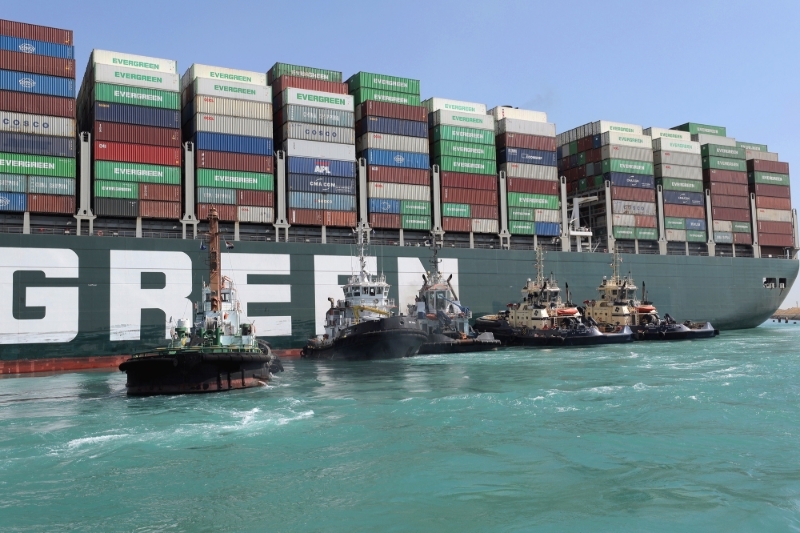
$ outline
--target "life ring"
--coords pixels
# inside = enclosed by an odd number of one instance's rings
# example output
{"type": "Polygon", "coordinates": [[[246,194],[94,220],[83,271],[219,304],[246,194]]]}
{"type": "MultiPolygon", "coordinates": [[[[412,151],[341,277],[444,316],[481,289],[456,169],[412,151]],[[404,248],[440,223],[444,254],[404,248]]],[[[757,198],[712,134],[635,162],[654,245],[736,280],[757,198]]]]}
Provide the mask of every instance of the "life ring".
{"type": "Polygon", "coordinates": [[[103,232],[102,230],[98,230],[97,232],[97,236],[103,236],[103,232]]]}
{"type": "Polygon", "coordinates": [[[541,328],[544,330],[548,330],[550,329],[548,324],[546,324],[541,328]]]}
{"type": "Polygon", "coordinates": [[[560,316],[572,316],[578,313],[578,310],[575,308],[564,308],[562,309],[558,309],[557,311],[557,315],[560,316]]]}
{"type": "Polygon", "coordinates": [[[436,320],[437,318],[437,316],[435,314],[429,313],[427,315],[426,313],[426,318],[430,320],[436,320]]]}

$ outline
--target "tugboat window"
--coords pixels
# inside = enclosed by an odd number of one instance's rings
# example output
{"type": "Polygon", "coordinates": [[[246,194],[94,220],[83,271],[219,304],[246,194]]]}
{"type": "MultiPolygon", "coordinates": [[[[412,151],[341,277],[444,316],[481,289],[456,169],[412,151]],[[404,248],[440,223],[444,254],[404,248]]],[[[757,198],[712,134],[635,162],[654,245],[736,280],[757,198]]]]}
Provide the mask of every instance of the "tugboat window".
{"type": "Polygon", "coordinates": [[[370,287],[369,294],[371,296],[375,296],[375,289],[374,287],[370,287]]]}
{"type": "Polygon", "coordinates": [[[353,292],[353,296],[357,297],[360,296],[360,290],[357,288],[355,288],[353,292]]]}

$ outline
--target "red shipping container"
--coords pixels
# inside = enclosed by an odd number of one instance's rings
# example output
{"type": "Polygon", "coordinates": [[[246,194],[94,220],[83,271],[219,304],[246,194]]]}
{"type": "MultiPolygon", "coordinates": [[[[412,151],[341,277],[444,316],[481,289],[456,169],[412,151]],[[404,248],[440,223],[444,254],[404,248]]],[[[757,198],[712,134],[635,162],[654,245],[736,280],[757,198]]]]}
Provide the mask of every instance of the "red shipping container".
{"type": "MultiPolygon", "coordinates": [[[[507,192],[517,192],[533,194],[559,195],[559,191],[560,183],[556,181],[528,179],[524,178],[507,178],[507,192]]],[[[573,183],[577,183],[576,179],[573,183]]]]}
{"type": "Polygon", "coordinates": [[[139,183],[139,200],[145,200],[158,201],[177,202],[181,201],[181,185],[163,185],[159,184],[139,183]]]}
{"type": "Polygon", "coordinates": [[[369,213],[369,223],[374,228],[378,228],[399,229],[401,226],[401,215],[396,214],[369,213]]]}
{"type": "Polygon", "coordinates": [[[620,200],[655,203],[655,189],[649,189],[630,187],[624,187],[612,186],[611,189],[612,200],[620,200]]]}
{"type": "Polygon", "coordinates": [[[68,214],[70,215],[75,214],[75,196],[56,195],[28,194],[27,203],[28,212],[35,213],[68,214]]]}
{"type": "Polygon", "coordinates": [[[602,159],[602,153],[600,148],[596,148],[591,150],[587,152],[586,158],[586,162],[600,162],[602,159]]]}
{"type": "Polygon", "coordinates": [[[94,140],[133,144],[141,144],[179,148],[181,147],[181,130],[156,127],[133,125],[121,123],[101,122],[95,122],[94,127],[94,140]]]}
{"type": "Polygon", "coordinates": [[[451,203],[462,203],[482,205],[498,205],[498,200],[497,193],[493,191],[488,191],[472,189],[442,188],[442,196],[441,201],[451,203]]]}
{"type": "Polygon", "coordinates": [[[41,95],[12,91],[0,91],[0,111],[4,111],[62,117],[69,118],[75,118],[75,99],[41,95]]]}
{"type": "Polygon", "coordinates": [[[196,150],[195,160],[197,168],[204,168],[224,170],[231,170],[251,172],[270,173],[274,173],[274,158],[270,156],[255,155],[247,154],[201,150],[196,150]]]}
{"type": "Polygon", "coordinates": [[[711,197],[711,202],[713,207],[744,209],[750,209],[750,202],[749,197],[739,196],[713,195],[711,197]]]}
{"type": "Polygon", "coordinates": [[[734,232],[733,235],[734,244],[752,245],[752,236],[750,233],[746,233],[734,232]]]}
{"type": "Polygon", "coordinates": [[[270,191],[238,190],[237,193],[237,205],[259,207],[272,207],[274,204],[274,193],[270,191]]]}
{"type": "Polygon", "coordinates": [[[766,196],[778,198],[790,198],[790,187],[778,185],[758,184],[751,184],[750,187],[751,192],[753,192],[758,196],[766,196]]]}
{"type": "MultiPolygon", "coordinates": [[[[695,206],[672,204],[664,204],[664,217],[687,218],[693,218],[700,219],[705,218],[705,209],[701,206],[695,206]]],[[[722,220],[732,220],[723,218],[722,220]]]]}
{"type": "Polygon", "coordinates": [[[144,200],[139,202],[139,216],[145,218],[168,219],[179,219],[181,215],[181,206],[180,202],[154,201],[146,201],[144,200]]]}
{"type": "Polygon", "coordinates": [[[237,212],[237,208],[236,206],[220,204],[209,204],[197,203],[197,216],[200,221],[207,221],[209,212],[212,207],[216,208],[219,220],[226,221],[236,221],[237,212]]]}
{"type": "Polygon", "coordinates": [[[728,170],[708,169],[703,169],[703,178],[705,183],[714,182],[718,182],[738,184],[746,185],[748,183],[747,178],[747,173],[745,172],[732,171],[728,170]]]}
{"type": "Polygon", "coordinates": [[[447,231],[456,232],[472,232],[472,224],[471,219],[467,218],[446,217],[442,217],[442,229],[447,232],[447,231]]]}
{"type": "Polygon", "coordinates": [[[577,140],[577,149],[578,153],[587,151],[593,148],[592,137],[584,137],[577,140]]]}
{"type": "Polygon", "coordinates": [[[180,148],[160,147],[149,145],[115,143],[105,141],[96,141],[94,147],[94,160],[100,160],[170,166],[181,166],[181,155],[182,151],[180,148]]]}
{"type": "MultiPolygon", "coordinates": [[[[750,209],[718,208],[712,207],[712,220],[750,222],[750,209]]],[[[691,218],[698,218],[696,217],[688,217],[691,218]]]]}
{"type": "Polygon", "coordinates": [[[356,212],[334,211],[324,211],[325,226],[340,227],[356,227],[356,212]]]}
{"type": "Polygon", "coordinates": [[[429,171],[424,169],[408,169],[393,167],[371,165],[367,167],[368,181],[373,182],[396,183],[412,185],[416,185],[431,186],[431,180],[429,171]]]}
{"type": "Polygon", "coordinates": [[[768,234],[759,232],[758,237],[759,245],[764,246],[791,247],[794,245],[793,235],[768,234]]]}
{"type": "Polygon", "coordinates": [[[498,149],[511,147],[547,151],[556,151],[556,139],[553,137],[549,137],[516,133],[505,133],[496,137],[496,145],[498,149]]]}
{"type": "Polygon", "coordinates": [[[749,197],[749,191],[747,185],[728,183],[712,181],[708,184],[712,195],[723,195],[732,196],[749,197]]]}
{"type": "Polygon", "coordinates": [[[67,30],[5,20],[0,20],[0,35],[54,43],[73,46],[73,34],[72,30],[67,30]]]}
{"type": "Polygon", "coordinates": [[[784,174],[789,174],[789,164],[786,162],[779,162],[754,159],[747,161],[747,167],[749,172],[757,171],[784,174]]]}
{"type": "Polygon", "coordinates": [[[791,199],[787,198],[779,198],[763,196],[757,196],[755,200],[757,208],[784,210],[791,210],[791,199]]]}
{"type": "Polygon", "coordinates": [[[321,210],[295,209],[289,209],[287,214],[288,222],[291,224],[317,226],[323,226],[325,222],[325,212],[321,210]]]}
{"type": "Polygon", "coordinates": [[[345,83],[341,83],[318,80],[295,76],[282,75],[272,85],[273,100],[276,108],[282,107],[281,99],[282,97],[281,93],[287,88],[295,88],[341,94],[348,94],[348,85],[345,83]]]}
{"type": "Polygon", "coordinates": [[[440,172],[441,187],[448,187],[476,189],[498,191],[498,178],[494,176],[452,172],[440,172]]]}
{"type": "MultiPolygon", "coordinates": [[[[657,219],[655,216],[635,215],[635,226],[642,228],[657,228],[657,219]]],[[[699,218],[704,218],[703,216],[699,218]]]]}
{"type": "Polygon", "coordinates": [[[759,234],[764,233],[786,235],[793,235],[793,227],[791,222],[787,222],[761,221],[757,221],[757,229],[759,234]]]}
{"type": "Polygon", "coordinates": [[[75,79],[75,59],[65,59],[48,56],[30,54],[5,50],[0,50],[0,69],[31,73],[75,79]]]}
{"type": "Polygon", "coordinates": [[[391,118],[422,122],[428,122],[428,112],[425,107],[374,101],[370,100],[359,105],[361,117],[370,116],[374,116],[391,118]]]}
{"type": "Polygon", "coordinates": [[[470,208],[471,214],[471,218],[480,219],[490,219],[499,220],[499,209],[497,206],[479,205],[471,205],[470,208]]]}

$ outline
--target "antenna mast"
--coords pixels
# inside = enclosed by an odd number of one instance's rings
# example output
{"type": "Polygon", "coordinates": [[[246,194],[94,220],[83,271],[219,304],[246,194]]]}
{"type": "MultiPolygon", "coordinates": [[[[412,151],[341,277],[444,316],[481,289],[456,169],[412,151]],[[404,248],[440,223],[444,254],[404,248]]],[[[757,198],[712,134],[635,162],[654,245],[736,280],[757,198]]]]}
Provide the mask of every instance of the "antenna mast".
{"type": "Polygon", "coordinates": [[[209,222],[209,267],[210,273],[209,287],[211,295],[212,311],[219,311],[220,307],[220,297],[222,284],[221,265],[221,255],[219,243],[219,237],[218,216],[216,208],[212,207],[209,212],[208,218],[209,222]]]}

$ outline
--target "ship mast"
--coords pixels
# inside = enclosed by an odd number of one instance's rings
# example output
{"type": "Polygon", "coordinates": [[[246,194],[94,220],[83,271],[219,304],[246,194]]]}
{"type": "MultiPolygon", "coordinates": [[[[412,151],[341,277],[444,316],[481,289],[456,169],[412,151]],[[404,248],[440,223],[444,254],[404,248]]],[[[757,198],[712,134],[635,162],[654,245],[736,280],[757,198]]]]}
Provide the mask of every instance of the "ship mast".
{"type": "Polygon", "coordinates": [[[613,258],[611,266],[612,266],[612,281],[615,285],[619,285],[620,280],[619,279],[619,263],[622,261],[617,250],[615,246],[613,253],[613,258]]]}
{"type": "Polygon", "coordinates": [[[209,212],[208,218],[209,222],[209,263],[210,277],[209,286],[211,298],[211,305],[212,311],[219,311],[220,307],[220,299],[222,283],[221,266],[221,256],[219,242],[218,214],[216,209],[212,207],[209,212]]]}
{"type": "Polygon", "coordinates": [[[357,243],[360,267],[359,276],[362,281],[368,280],[367,265],[366,263],[367,229],[360,227],[356,229],[357,235],[357,243]]]}
{"type": "Polygon", "coordinates": [[[542,287],[544,283],[544,276],[543,272],[544,266],[543,256],[544,254],[543,250],[540,245],[536,250],[536,259],[535,263],[537,275],[536,282],[536,286],[542,287]]]}

